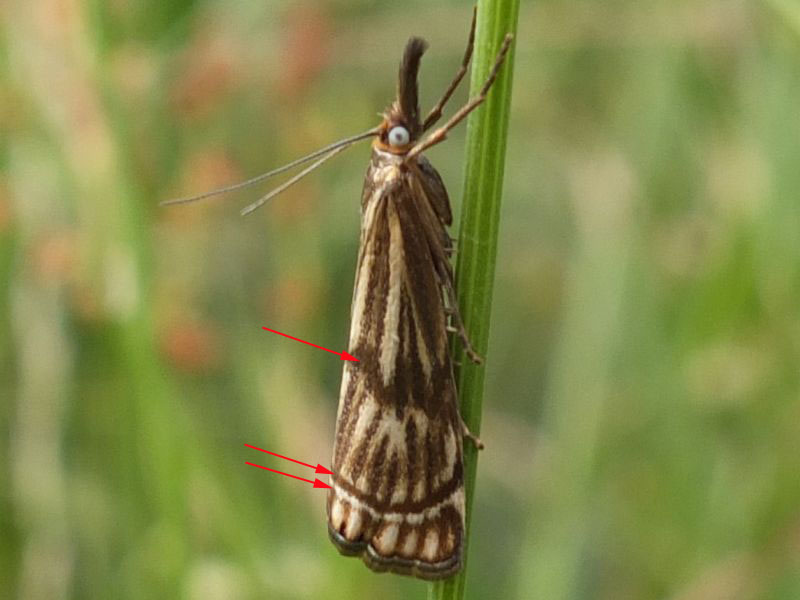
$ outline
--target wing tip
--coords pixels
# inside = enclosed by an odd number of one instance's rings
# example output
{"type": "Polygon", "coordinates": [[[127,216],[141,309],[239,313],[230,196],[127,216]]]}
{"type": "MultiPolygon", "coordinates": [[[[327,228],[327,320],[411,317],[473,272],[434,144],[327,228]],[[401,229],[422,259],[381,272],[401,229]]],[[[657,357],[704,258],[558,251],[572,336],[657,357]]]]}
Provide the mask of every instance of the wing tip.
{"type": "Polygon", "coordinates": [[[328,528],[329,539],[343,556],[356,556],[361,558],[368,568],[377,573],[391,573],[410,576],[425,580],[432,581],[447,579],[460,571],[462,566],[463,550],[463,540],[460,541],[457,551],[444,560],[437,562],[429,562],[418,559],[404,558],[396,555],[390,556],[381,555],[370,541],[361,540],[353,541],[347,539],[329,523],[328,528]]]}

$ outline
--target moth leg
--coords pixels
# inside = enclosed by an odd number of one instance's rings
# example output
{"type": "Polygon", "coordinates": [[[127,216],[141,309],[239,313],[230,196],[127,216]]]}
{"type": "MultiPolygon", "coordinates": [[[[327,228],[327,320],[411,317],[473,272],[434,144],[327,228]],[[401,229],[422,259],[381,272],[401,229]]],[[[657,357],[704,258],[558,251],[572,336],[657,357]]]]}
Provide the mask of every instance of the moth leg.
{"type": "Polygon", "coordinates": [[[462,418],[461,417],[461,422],[462,426],[463,436],[471,441],[478,450],[484,450],[485,446],[481,439],[477,436],[472,433],[462,418]]]}
{"type": "Polygon", "coordinates": [[[477,6],[473,8],[473,16],[466,50],[460,67],[456,75],[437,104],[432,108],[426,117],[423,124],[423,131],[427,131],[432,126],[441,118],[443,108],[448,101],[463,78],[467,71],[474,45],[477,6]]]}
{"type": "Polygon", "coordinates": [[[446,312],[451,318],[451,325],[448,326],[447,330],[458,335],[465,353],[474,364],[482,364],[483,360],[475,350],[470,341],[464,325],[459,311],[455,292],[455,288],[452,282],[452,272],[448,272],[449,277],[444,279],[443,287],[446,295],[446,312]]]}
{"type": "Polygon", "coordinates": [[[513,39],[513,35],[509,33],[505,37],[495,62],[486,80],[477,95],[459,110],[441,127],[437,129],[424,140],[415,145],[405,156],[404,162],[408,163],[422,152],[446,139],[447,133],[468,115],[472,111],[485,101],[488,91],[496,79],[513,39]]]}
{"type": "Polygon", "coordinates": [[[483,360],[479,354],[475,350],[470,341],[460,316],[460,313],[457,309],[452,315],[455,322],[455,332],[458,336],[460,340],[465,353],[474,364],[482,364],[483,360]]]}

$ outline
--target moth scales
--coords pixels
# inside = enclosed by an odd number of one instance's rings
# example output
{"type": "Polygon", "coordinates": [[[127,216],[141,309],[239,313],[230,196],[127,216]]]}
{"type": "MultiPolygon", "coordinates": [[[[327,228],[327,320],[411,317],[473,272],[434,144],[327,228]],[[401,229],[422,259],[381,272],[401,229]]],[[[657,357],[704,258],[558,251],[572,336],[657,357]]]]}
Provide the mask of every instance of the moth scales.
{"type": "Polygon", "coordinates": [[[474,44],[475,11],[466,48],[459,71],[437,103],[422,120],[419,109],[417,75],[428,42],[415,36],[408,40],[400,65],[396,100],[384,111],[382,123],[373,129],[339,141],[256,178],[192,197],[168,201],[164,205],[189,202],[249,186],[312,160],[310,165],[242,210],[247,215],[355,142],[374,137],[361,200],[361,231],[352,305],[348,350],[359,362],[345,361],[336,423],[331,484],[327,499],[328,535],[341,554],[359,556],[374,571],[388,571],[430,580],[448,578],[460,570],[463,560],[465,509],[462,453],[463,436],[479,444],[461,419],[447,334],[454,330],[471,360],[481,362],[469,341],[457,305],[451,257],[454,249],[447,228],[453,223],[449,198],[441,177],[422,152],[446,139],[446,134],[484,101],[512,43],[511,33],[505,37],[492,68],[481,89],[442,126],[425,135],[442,118],[442,110],[467,72],[474,44]]]}

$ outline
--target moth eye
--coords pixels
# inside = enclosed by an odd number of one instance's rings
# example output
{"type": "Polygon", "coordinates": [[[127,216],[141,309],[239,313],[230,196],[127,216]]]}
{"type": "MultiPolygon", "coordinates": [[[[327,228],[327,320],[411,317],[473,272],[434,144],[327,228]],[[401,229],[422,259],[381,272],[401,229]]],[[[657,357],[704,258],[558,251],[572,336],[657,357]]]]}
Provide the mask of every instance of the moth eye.
{"type": "Polygon", "coordinates": [[[408,144],[410,138],[409,133],[407,129],[401,126],[394,126],[389,132],[388,137],[389,143],[393,146],[403,146],[408,144]]]}

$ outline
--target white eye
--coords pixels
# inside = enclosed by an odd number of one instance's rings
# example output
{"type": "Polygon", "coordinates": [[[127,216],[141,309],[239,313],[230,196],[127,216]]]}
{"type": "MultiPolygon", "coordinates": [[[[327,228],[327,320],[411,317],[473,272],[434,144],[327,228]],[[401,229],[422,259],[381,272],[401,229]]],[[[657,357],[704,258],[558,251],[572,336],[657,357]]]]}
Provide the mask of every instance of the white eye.
{"type": "Polygon", "coordinates": [[[395,126],[389,131],[388,136],[389,143],[393,146],[403,146],[409,143],[409,133],[407,129],[401,126],[395,126]]]}

